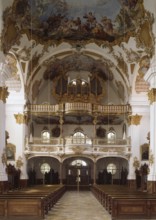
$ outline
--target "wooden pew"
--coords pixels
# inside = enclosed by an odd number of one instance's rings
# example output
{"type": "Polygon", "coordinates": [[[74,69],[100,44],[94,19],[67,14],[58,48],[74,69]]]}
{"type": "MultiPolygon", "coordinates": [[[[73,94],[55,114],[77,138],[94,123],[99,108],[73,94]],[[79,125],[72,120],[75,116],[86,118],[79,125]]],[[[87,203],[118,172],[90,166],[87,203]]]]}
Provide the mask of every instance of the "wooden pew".
{"type": "Polygon", "coordinates": [[[22,190],[9,192],[6,194],[1,194],[0,197],[0,217],[11,217],[11,219],[17,217],[25,218],[32,217],[38,219],[43,219],[44,217],[57,201],[63,194],[65,191],[65,187],[60,185],[55,185],[57,186],[39,186],[35,188],[29,188],[22,190]]]}
{"type": "Polygon", "coordinates": [[[130,189],[131,188],[121,186],[109,185],[96,185],[91,188],[93,193],[99,201],[106,209],[111,215],[113,220],[124,219],[156,219],[156,195],[130,189]]]}

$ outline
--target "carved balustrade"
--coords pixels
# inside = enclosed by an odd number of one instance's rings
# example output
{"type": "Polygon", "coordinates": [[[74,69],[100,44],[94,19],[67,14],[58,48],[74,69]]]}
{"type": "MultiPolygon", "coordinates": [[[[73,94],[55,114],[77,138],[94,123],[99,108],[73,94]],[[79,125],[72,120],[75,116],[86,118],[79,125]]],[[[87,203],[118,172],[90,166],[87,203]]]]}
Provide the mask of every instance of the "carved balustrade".
{"type": "Polygon", "coordinates": [[[88,103],[78,102],[74,102],[72,103],[58,104],[54,105],[44,104],[38,105],[40,104],[33,105],[29,105],[28,104],[27,109],[30,114],[38,114],[42,113],[58,114],[61,112],[65,114],[67,114],[75,112],[75,113],[77,112],[89,114],[99,113],[100,114],[131,114],[131,107],[129,104],[123,105],[99,105],[88,103]]]}

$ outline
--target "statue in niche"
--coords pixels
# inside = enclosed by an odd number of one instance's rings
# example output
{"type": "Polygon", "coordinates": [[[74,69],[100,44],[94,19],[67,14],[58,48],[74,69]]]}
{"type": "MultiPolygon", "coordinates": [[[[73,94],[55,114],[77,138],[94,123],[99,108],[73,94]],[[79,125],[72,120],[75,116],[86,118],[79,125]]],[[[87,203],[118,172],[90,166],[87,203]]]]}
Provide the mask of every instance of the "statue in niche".
{"type": "Polygon", "coordinates": [[[56,127],[52,129],[52,136],[55,137],[59,137],[60,135],[60,129],[57,125],[56,127]]]}
{"type": "Polygon", "coordinates": [[[100,127],[96,129],[96,136],[101,138],[105,138],[106,134],[106,130],[100,126],[100,127]]]}

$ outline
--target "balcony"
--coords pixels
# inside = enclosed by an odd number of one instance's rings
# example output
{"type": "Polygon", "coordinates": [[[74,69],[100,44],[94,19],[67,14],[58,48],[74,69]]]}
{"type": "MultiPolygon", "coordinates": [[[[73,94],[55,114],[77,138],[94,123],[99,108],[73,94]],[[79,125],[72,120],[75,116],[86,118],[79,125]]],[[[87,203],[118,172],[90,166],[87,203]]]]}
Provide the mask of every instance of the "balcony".
{"type": "Polygon", "coordinates": [[[31,142],[27,141],[26,149],[25,150],[25,154],[38,155],[42,154],[43,155],[73,155],[82,155],[80,154],[89,155],[99,155],[103,156],[112,155],[117,156],[115,155],[121,156],[125,156],[129,154],[130,154],[131,149],[130,145],[130,141],[129,139],[125,140],[121,139],[117,139],[113,142],[111,143],[106,139],[102,139],[94,138],[96,139],[82,138],[67,137],[63,138],[50,138],[49,141],[44,141],[40,138],[35,137],[31,142]]]}
{"type": "Polygon", "coordinates": [[[67,114],[74,113],[91,114],[95,114],[95,113],[103,115],[112,114],[116,115],[127,114],[131,114],[131,107],[129,104],[123,105],[100,105],[88,103],[78,102],[73,102],[75,103],[70,103],[51,105],[47,104],[37,105],[28,105],[27,108],[28,113],[36,115],[42,115],[47,114],[54,115],[58,115],[61,113],[67,114]]]}

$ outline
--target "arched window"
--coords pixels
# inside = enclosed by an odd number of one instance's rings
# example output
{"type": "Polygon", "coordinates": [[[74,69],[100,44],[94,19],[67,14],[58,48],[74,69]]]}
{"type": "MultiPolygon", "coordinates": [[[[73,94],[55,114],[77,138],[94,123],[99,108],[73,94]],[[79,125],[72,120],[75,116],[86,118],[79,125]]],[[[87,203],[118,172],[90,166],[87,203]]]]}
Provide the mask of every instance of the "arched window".
{"type": "Polygon", "coordinates": [[[112,144],[111,143],[113,144],[114,143],[116,142],[116,133],[113,128],[110,128],[108,134],[107,132],[107,137],[108,143],[112,144]]]}
{"type": "Polygon", "coordinates": [[[73,136],[73,144],[81,144],[85,143],[85,136],[82,132],[78,131],[79,132],[75,132],[73,136]]]}
{"type": "Polygon", "coordinates": [[[109,164],[108,164],[107,168],[107,172],[111,173],[113,176],[115,174],[117,169],[115,164],[111,163],[109,164]]]}
{"type": "Polygon", "coordinates": [[[47,174],[50,170],[50,165],[47,163],[43,163],[40,168],[41,173],[44,174],[47,172],[47,174]]]}
{"type": "Polygon", "coordinates": [[[77,159],[71,162],[71,166],[77,166],[78,167],[83,166],[87,166],[87,165],[86,161],[79,159],[77,159]]]}
{"type": "Polygon", "coordinates": [[[83,131],[76,129],[74,134],[73,135],[73,144],[91,144],[92,142],[91,143],[91,139],[88,138],[83,132],[83,131]]]}
{"type": "Polygon", "coordinates": [[[50,141],[50,132],[47,130],[43,130],[41,133],[42,142],[45,143],[49,143],[50,141]]]}

